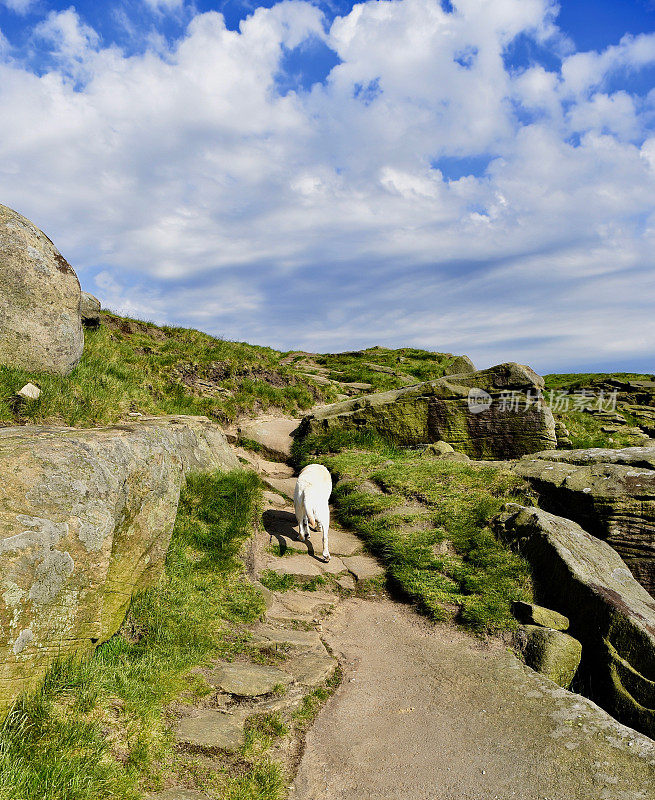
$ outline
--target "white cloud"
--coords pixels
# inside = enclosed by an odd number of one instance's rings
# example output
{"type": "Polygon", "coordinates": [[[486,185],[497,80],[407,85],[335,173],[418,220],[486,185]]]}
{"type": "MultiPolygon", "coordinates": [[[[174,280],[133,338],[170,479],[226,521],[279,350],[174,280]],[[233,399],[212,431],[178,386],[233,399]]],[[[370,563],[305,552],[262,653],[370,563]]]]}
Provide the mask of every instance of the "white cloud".
{"type": "Polygon", "coordinates": [[[145,4],[154,10],[161,11],[177,11],[182,9],[185,4],[185,0],[143,0],[145,4]]]}
{"type": "Polygon", "coordinates": [[[35,4],[37,0],[0,0],[0,4],[17,13],[24,14],[32,8],[35,4]]]}
{"type": "Polygon", "coordinates": [[[103,48],[97,34],[72,10],[50,14],[34,33],[49,44],[57,65],[40,77],[13,61],[0,66],[0,103],[8,113],[0,133],[0,201],[19,209],[46,230],[78,269],[82,280],[111,306],[137,316],[192,324],[217,333],[287,347],[352,347],[372,343],[411,344],[471,353],[481,364],[513,358],[549,367],[645,358],[644,342],[655,341],[653,322],[655,149],[648,104],[628,91],[606,90],[605,76],[650,63],[654,37],[627,37],[605,52],[567,55],[560,73],[537,66],[518,72],[507,71],[502,52],[521,31],[560,52],[567,45],[554,26],[554,4],[545,0],[456,0],[454,14],[446,14],[436,0],[361,3],[327,30],[321,12],[310,3],[287,0],[268,9],[259,8],[233,32],[217,12],[194,15],[183,38],[171,48],[160,41],[141,55],[126,56],[115,48],[103,48]],[[275,83],[284,54],[312,37],[326,42],[341,59],[325,82],[281,97],[275,83]],[[480,156],[491,161],[485,175],[452,180],[440,159],[480,156]]]}

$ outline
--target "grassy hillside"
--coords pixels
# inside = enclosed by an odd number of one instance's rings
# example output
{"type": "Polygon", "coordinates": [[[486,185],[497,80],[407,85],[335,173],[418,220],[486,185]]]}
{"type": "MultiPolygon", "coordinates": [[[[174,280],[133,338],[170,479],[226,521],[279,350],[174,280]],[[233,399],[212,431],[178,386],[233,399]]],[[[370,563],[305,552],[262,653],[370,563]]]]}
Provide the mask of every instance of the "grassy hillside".
{"type": "Polygon", "coordinates": [[[194,330],[159,326],[106,314],[99,329],[85,329],[85,348],[81,362],[68,377],[36,374],[0,366],[0,424],[54,422],[67,425],[93,426],[111,423],[125,418],[130,411],[148,414],[204,414],[224,423],[237,417],[273,408],[289,413],[297,413],[320,401],[331,401],[337,396],[333,387],[312,385],[292,366],[281,364],[282,354],[272,349],[218,339],[194,330]],[[42,389],[41,399],[33,402],[17,403],[14,395],[30,379],[42,389]]]}
{"type": "Polygon", "coordinates": [[[127,418],[131,411],[146,414],[204,414],[222,423],[272,410],[292,415],[303,413],[314,404],[332,402],[343,392],[349,395],[401,386],[441,376],[454,360],[454,356],[413,349],[391,350],[375,348],[357,353],[318,355],[303,353],[283,353],[270,348],[219,339],[195,330],[156,325],[105,313],[100,327],[85,330],[85,347],[82,360],[69,376],[38,374],[0,366],[0,425],[30,422],[88,426],[108,424],[127,418]],[[43,390],[39,401],[18,402],[16,392],[30,380],[43,390]],[[371,384],[371,390],[346,386],[350,382],[371,384]]]}

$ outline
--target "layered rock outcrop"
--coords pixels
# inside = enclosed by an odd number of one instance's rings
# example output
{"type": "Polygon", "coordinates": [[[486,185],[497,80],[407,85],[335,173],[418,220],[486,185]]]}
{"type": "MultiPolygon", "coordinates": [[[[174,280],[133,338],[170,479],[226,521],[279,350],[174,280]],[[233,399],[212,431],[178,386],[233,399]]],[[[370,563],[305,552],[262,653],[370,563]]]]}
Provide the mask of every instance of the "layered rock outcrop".
{"type": "Polygon", "coordinates": [[[473,458],[490,459],[508,459],[543,449],[556,446],[555,424],[551,411],[538,397],[544,381],[528,367],[507,362],[483,371],[462,373],[396,390],[373,394],[328,406],[303,419],[297,435],[301,437],[338,428],[376,432],[402,446],[422,445],[441,440],[473,458]]]}
{"type": "Polygon", "coordinates": [[[16,427],[0,429],[0,458],[3,474],[0,498],[0,710],[4,710],[21,692],[35,687],[54,660],[74,654],[80,657],[111,636],[120,626],[134,591],[152,584],[160,575],[173,528],[181,485],[186,472],[239,467],[222,433],[205,418],[163,417],[108,428],[90,429],[16,427]]]}
{"type": "Polygon", "coordinates": [[[587,694],[622,722],[655,738],[655,601],[633,577],[616,551],[606,543],[591,535],[574,522],[538,509],[513,505],[495,521],[498,533],[517,547],[531,562],[540,599],[570,619],[570,635],[582,642],[583,648],[579,675],[587,694]]]}
{"type": "Polygon", "coordinates": [[[655,593],[655,446],[617,449],[591,449],[541,452],[523,458],[511,467],[513,472],[529,481],[539,493],[541,507],[555,514],[559,514],[577,522],[592,534],[605,540],[619,553],[639,582],[651,593],[655,593]]]}
{"type": "Polygon", "coordinates": [[[6,206],[0,205],[0,340],[0,363],[30,371],[68,374],[81,359],[84,342],[80,313],[81,292],[76,273],[47,236],[27,219],[6,206]]]}

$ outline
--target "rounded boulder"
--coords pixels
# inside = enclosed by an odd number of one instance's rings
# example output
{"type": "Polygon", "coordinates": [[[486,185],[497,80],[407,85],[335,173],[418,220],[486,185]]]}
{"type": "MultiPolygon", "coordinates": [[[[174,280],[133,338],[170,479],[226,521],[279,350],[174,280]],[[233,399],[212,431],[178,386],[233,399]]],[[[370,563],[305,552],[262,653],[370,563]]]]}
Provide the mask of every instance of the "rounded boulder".
{"type": "Polygon", "coordinates": [[[3,290],[0,294],[0,363],[32,372],[70,373],[82,356],[84,341],[80,311],[81,292],[76,273],[47,236],[27,219],[6,206],[0,205],[0,280],[3,290]]]}

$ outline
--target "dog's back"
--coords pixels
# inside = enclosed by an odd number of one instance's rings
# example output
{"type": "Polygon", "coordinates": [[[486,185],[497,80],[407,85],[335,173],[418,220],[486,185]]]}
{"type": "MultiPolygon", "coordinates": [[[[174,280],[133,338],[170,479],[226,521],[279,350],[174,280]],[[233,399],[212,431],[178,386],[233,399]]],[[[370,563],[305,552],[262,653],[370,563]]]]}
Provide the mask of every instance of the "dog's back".
{"type": "Polygon", "coordinates": [[[309,527],[315,529],[320,528],[323,535],[323,557],[329,561],[328,539],[329,519],[329,499],[332,488],[332,481],[328,470],[320,464],[310,464],[302,470],[297,480],[294,495],[294,501],[295,511],[299,526],[300,536],[302,540],[309,537],[309,527]]]}

